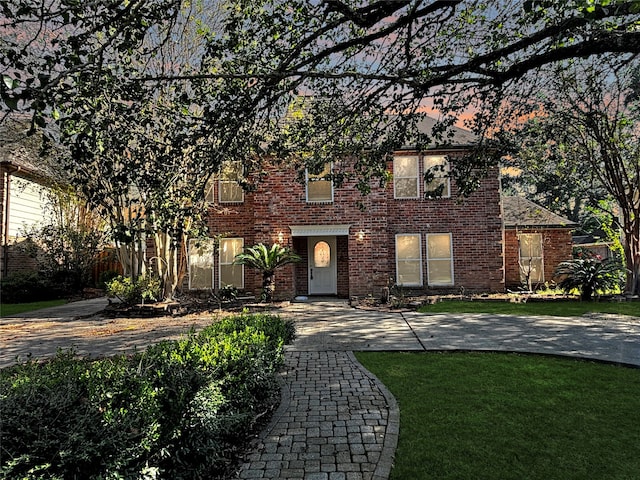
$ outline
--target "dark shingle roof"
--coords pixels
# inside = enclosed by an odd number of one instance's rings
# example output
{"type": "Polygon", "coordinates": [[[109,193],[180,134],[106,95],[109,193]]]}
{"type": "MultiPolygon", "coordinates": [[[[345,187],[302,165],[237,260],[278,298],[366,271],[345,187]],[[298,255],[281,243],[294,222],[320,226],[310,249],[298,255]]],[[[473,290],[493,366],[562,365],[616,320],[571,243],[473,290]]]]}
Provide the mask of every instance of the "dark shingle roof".
{"type": "Polygon", "coordinates": [[[21,171],[43,179],[61,181],[61,170],[56,165],[56,157],[51,155],[44,157],[40,156],[40,151],[42,144],[42,133],[28,134],[30,126],[28,116],[9,116],[0,123],[0,163],[7,164],[20,168],[21,171]]]}
{"type": "Polygon", "coordinates": [[[570,228],[578,225],[568,219],[556,214],[545,208],[523,197],[511,196],[502,196],[504,223],[505,227],[561,227],[570,228]]]}

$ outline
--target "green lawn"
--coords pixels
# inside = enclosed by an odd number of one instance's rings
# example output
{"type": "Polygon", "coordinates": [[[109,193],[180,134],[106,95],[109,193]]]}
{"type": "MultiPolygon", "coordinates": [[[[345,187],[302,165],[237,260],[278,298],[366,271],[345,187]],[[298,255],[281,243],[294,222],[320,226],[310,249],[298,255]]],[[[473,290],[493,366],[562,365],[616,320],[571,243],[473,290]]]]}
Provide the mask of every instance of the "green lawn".
{"type": "Polygon", "coordinates": [[[640,479],[640,370],[568,359],[512,354],[482,353],[398,353],[360,352],[357,358],[386,385],[398,401],[400,409],[400,438],[391,480],[452,479],[545,479],[640,479]]]}
{"type": "Polygon", "coordinates": [[[67,301],[63,299],[55,300],[37,302],[13,304],[0,304],[0,317],[9,317],[16,314],[22,313],[65,304],[67,301]]]}
{"type": "Polygon", "coordinates": [[[627,315],[640,316],[640,301],[614,302],[584,302],[577,300],[564,300],[542,301],[523,303],[513,303],[498,301],[488,301],[476,300],[472,301],[450,300],[445,300],[438,303],[421,307],[418,311],[426,313],[486,313],[532,315],[575,316],[581,316],[589,312],[615,313],[627,315]]]}

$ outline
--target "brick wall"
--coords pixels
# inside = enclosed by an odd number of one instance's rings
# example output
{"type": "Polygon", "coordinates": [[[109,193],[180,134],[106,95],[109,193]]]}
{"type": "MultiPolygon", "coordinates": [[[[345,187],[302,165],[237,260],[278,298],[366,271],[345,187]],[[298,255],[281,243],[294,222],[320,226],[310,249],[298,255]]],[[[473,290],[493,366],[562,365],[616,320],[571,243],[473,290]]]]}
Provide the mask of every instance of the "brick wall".
{"type": "Polygon", "coordinates": [[[558,264],[563,261],[572,259],[572,240],[571,229],[563,228],[540,228],[536,229],[532,228],[520,228],[516,229],[510,228],[505,230],[505,283],[507,288],[512,289],[523,287],[520,279],[518,234],[537,233],[542,234],[544,279],[545,283],[554,281],[553,274],[558,264]]]}
{"type": "MultiPolygon", "coordinates": [[[[456,191],[454,184],[451,198],[432,200],[394,200],[392,183],[385,190],[373,181],[371,194],[363,197],[356,187],[356,181],[347,179],[341,187],[334,189],[334,202],[322,204],[307,203],[304,185],[296,180],[296,173],[273,165],[254,192],[246,192],[243,204],[216,205],[210,208],[208,222],[210,233],[244,238],[246,247],[261,242],[268,244],[278,241],[278,234],[282,233],[284,246],[292,247],[304,259],[301,263],[276,272],[276,295],[287,297],[304,294],[308,292],[306,237],[292,237],[289,225],[350,225],[349,235],[337,236],[338,260],[338,296],[378,295],[395,273],[395,234],[400,233],[418,233],[422,235],[423,258],[426,258],[424,235],[428,233],[452,233],[455,285],[447,289],[431,289],[427,287],[426,268],[424,282],[425,290],[440,291],[450,290],[499,291],[504,290],[503,277],[502,227],[498,173],[495,169],[471,197],[463,200],[455,199],[456,191]],[[358,200],[365,206],[363,211],[357,207],[358,200]],[[358,231],[364,231],[364,238],[358,239],[358,231]]],[[[245,269],[245,286],[247,291],[258,293],[261,285],[260,276],[245,269]]],[[[437,153],[456,155],[450,151],[437,153]]],[[[387,168],[393,169],[390,161],[387,168]]]]}
{"type": "MultiPolygon", "coordinates": [[[[395,235],[399,233],[421,233],[423,259],[427,259],[425,234],[451,233],[454,262],[454,277],[455,285],[451,287],[429,287],[426,268],[423,273],[423,281],[426,291],[434,293],[441,292],[459,292],[462,287],[467,291],[480,291],[487,292],[504,290],[503,276],[502,228],[500,189],[497,169],[492,169],[477,191],[467,198],[457,198],[458,188],[452,183],[450,198],[408,200],[393,200],[393,191],[388,192],[389,216],[389,226],[387,240],[390,249],[388,258],[395,259],[395,235]]],[[[449,157],[455,162],[455,155],[449,152],[449,157]]],[[[435,155],[448,152],[428,152],[435,155]]]]}

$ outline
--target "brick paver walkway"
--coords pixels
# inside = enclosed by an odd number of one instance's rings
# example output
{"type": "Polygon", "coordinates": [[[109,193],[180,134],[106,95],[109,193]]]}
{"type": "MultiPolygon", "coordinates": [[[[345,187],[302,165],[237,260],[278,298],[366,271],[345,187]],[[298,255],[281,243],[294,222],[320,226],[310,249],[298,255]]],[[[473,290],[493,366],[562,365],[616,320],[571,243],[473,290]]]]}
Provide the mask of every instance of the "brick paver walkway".
{"type": "Polygon", "coordinates": [[[398,435],[398,410],[394,399],[378,381],[360,365],[351,352],[287,352],[282,403],[269,426],[265,430],[256,449],[247,459],[240,473],[242,479],[262,478],[288,480],[298,479],[315,480],[379,480],[388,479],[398,435]]]}
{"type": "MultiPolygon", "coordinates": [[[[398,407],[391,394],[354,358],[353,350],[399,350],[404,351],[459,350],[514,351],[575,356],[640,366],[640,323],[639,318],[600,314],[575,318],[473,314],[450,314],[428,315],[412,312],[377,312],[352,309],[343,301],[316,301],[293,304],[277,312],[295,319],[297,326],[297,340],[285,349],[286,367],[283,373],[282,403],[252,452],[245,460],[239,475],[241,479],[304,480],[388,480],[398,436],[398,407]]],[[[69,305],[9,318],[0,318],[0,367],[14,363],[17,357],[24,360],[29,353],[40,359],[55,354],[57,348],[74,348],[78,354],[97,356],[134,351],[164,339],[173,338],[209,323],[212,318],[107,319],[95,314],[103,308],[107,301],[97,300],[69,305]]]]}

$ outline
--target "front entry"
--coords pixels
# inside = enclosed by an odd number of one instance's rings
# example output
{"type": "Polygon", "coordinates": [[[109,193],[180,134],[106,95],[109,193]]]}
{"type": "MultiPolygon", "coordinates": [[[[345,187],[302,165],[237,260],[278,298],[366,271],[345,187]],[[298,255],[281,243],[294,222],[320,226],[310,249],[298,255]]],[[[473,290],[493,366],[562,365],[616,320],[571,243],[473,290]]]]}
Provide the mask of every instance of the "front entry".
{"type": "Polygon", "coordinates": [[[336,236],[319,236],[317,237],[308,237],[308,283],[309,295],[333,295],[337,294],[337,269],[336,236]]]}

